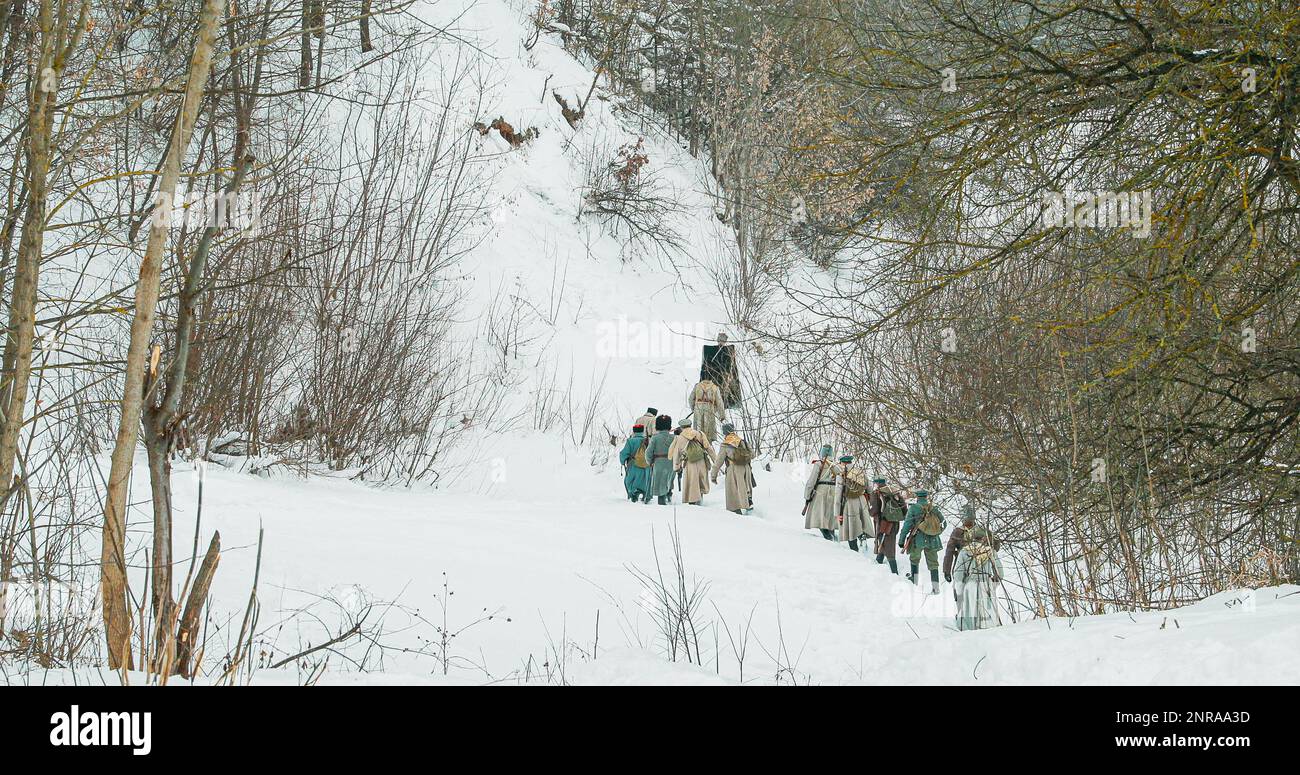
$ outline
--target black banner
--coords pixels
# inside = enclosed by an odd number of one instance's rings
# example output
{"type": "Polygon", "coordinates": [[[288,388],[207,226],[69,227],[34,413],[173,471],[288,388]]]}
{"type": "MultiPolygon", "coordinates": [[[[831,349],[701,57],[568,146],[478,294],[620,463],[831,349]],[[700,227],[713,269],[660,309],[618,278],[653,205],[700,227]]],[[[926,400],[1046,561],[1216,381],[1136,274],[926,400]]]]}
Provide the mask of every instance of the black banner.
{"type": "Polygon", "coordinates": [[[830,748],[831,757],[852,751],[854,731],[847,718],[892,718],[891,757],[923,766],[931,758],[937,765],[966,746],[1010,757],[1061,757],[1050,761],[1184,761],[1258,754],[1277,758],[1287,753],[1297,726],[1291,704],[1294,691],[1286,688],[974,687],[889,686],[757,691],[754,686],[725,691],[656,688],[591,691],[477,687],[219,688],[177,687],[12,687],[3,691],[0,718],[6,756],[35,756],[51,765],[74,759],[113,759],[134,764],[203,761],[210,752],[255,748],[257,763],[280,760],[328,765],[433,755],[441,759],[490,753],[497,764],[502,740],[517,753],[539,747],[565,755],[597,745],[642,747],[678,737],[727,748],[745,759],[773,746],[830,748]],[[825,734],[813,734],[808,719],[826,719],[825,734]]]}

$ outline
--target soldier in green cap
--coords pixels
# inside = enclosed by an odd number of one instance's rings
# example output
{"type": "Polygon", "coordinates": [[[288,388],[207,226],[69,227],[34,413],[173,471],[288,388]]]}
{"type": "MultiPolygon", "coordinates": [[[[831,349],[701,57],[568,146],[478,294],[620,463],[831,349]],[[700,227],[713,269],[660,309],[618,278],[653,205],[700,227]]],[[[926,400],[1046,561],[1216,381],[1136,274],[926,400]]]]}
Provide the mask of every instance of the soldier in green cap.
{"type": "Polygon", "coordinates": [[[915,493],[917,500],[909,509],[900,535],[899,546],[905,548],[908,552],[911,564],[911,571],[907,577],[916,585],[921,554],[924,553],[932,582],[931,594],[938,594],[939,590],[938,582],[940,569],[938,553],[942,546],[940,536],[943,531],[944,523],[940,510],[928,502],[928,491],[918,489],[915,493]]]}
{"type": "Polygon", "coordinates": [[[907,508],[906,501],[901,493],[886,487],[886,478],[880,477],[873,480],[875,486],[868,499],[868,507],[869,513],[875,524],[876,540],[876,563],[882,565],[887,558],[892,572],[897,576],[896,544],[898,529],[906,514],[907,508]]]}
{"type": "Polygon", "coordinates": [[[840,463],[836,468],[835,475],[836,483],[834,500],[841,540],[847,541],[850,549],[855,552],[859,552],[859,540],[863,543],[875,533],[870,520],[865,496],[867,492],[866,474],[860,467],[853,465],[854,456],[846,454],[839,458],[840,463]]]}
{"type": "Polygon", "coordinates": [[[825,539],[835,541],[836,511],[834,502],[835,474],[835,465],[832,458],[833,448],[829,443],[821,447],[819,459],[812,460],[804,492],[805,504],[803,512],[805,519],[805,529],[817,529],[825,539]]]}

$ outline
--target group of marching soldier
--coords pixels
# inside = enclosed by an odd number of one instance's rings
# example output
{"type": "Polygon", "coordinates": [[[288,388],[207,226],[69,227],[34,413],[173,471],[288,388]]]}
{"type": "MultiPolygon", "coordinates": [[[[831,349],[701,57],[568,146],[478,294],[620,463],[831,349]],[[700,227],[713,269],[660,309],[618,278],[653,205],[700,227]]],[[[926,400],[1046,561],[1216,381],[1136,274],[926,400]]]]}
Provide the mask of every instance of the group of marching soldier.
{"type": "MultiPolygon", "coordinates": [[[[869,479],[850,454],[834,457],[831,445],[825,445],[810,466],[804,489],[804,528],[818,530],[825,539],[844,541],[855,552],[864,552],[872,539],[876,564],[888,563],[891,573],[898,574],[897,549],[905,550],[911,565],[906,578],[917,585],[922,556],[929,570],[931,594],[939,594],[939,572],[952,585],[957,605],[957,629],[978,629],[1000,624],[994,594],[1004,575],[995,540],[987,529],[976,524],[972,508],[966,507],[961,526],[952,529],[945,546],[941,537],[946,525],[940,509],[930,502],[929,491],[890,486],[885,478],[869,479]],[[945,551],[941,569],[939,551],[945,551]]],[[[741,515],[752,510],[754,481],[751,449],[727,418],[715,385],[704,379],[688,395],[696,423],[687,418],[674,425],[672,419],[652,408],[634,422],[632,433],[620,453],[627,498],[632,501],[671,503],[675,484],[683,503],[697,505],[722,473],[726,478],[726,508],[741,515]],[[716,451],[713,444],[719,420],[723,436],[716,451]]]]}
{"type": "Polygon", "coordinates": [[[725,477],[726,509],[740,515],[752,510],[755,481],[751,467],[752,453],[748,444],[727,420],[719,386],[706,379],[699,382],[689,393],[688,401],[692,408],[690,415],[675,424],[671,417],[652,407],[634,423],[631,434],[620,453],[620,463],[623,468],[625,490],[629,501],[649,503],[653,497],[660,506],[670,504],[675,489],[680,491],[682,503],[700,505],[703,497],[721,476],[725,477]],[[716,450],[714,445],[720,422],[722,436],[716,450]]]}
{"type": "Polygon", "coordinates": [[[852,551],[861,551],[873,537],[876,564],[888,562],[891,573],[898,574],[897,549],[906,550],[911,566],[906,578],[917,585],[922,555],[926,561],[931,583],[931,594],[939,594],[939,550],[944,549],[943,576],[953,587],[956,601],[958,630],[978,629],[1000,624],[994,589],[1002,582],[1003,570],[993,537],[987,529],[976,524],[972,507],[966,507],[961,526],[951,531],[945,548],[941,538],[946,523],[940,509],[931,502],[927,490],[915,490],[913,503],[908,503],[909,492],[903,488],[890,486],[885,478],[876,477],[868,485],[866,472],[854,464],[853,455],[841,455],[836,463],[831,445],[823,445],[818,459],[812,461],[805,485],[805,529],[817,529],[827,540],[845,540],[852,551]]]}

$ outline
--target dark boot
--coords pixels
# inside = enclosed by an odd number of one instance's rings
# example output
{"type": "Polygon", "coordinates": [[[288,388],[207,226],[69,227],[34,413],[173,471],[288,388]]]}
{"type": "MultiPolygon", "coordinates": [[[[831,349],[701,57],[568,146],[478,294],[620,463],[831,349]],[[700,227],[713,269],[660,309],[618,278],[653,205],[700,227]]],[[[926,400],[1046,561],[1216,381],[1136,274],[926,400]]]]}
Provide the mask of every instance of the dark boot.
{"type": "Polygon", "coordinates": [[[915,585],[917,582],[917,577],[919,573],[919,564],[910,564],[910,573],[905,577],[908,579],[915,585]]]}
{"type": "Polygon", "coordinates": [[[858,553],[858,545],[856,539],[851,539],[848,543],[849,547],[853,552],[858,553]]]}
{"type": "Polygon", "coordinates": [[[824,539],[829,540],[834,540],[834,536],[833,532],[827,529],[819,529],[824,539]]]}
{"type": "Polygon", "coordinates": [[[883,553],[879,553],[876,555],[875,562],[878,564],[883,564],[885,559],[883,553]]]}
{"type": "Polygon", "coordinates": [[[898,575],[898,568],[897,561],[893,558],[889,559],[889,564],[891,571],[894,575],[898,575]]]}
{"type": "Polygon", "coordinates": [[[939,594],[939,581],[938,583],[939,573],[937,569],[930,569],[930,576],[932,584],[932,594],[939,594]]]}
{"type": "Polygon", "coordinates": [[[668,501],[668,496],[660,495],[662,496],[658,496],[657,501],[658,505],[667,505],[668,501]]]}

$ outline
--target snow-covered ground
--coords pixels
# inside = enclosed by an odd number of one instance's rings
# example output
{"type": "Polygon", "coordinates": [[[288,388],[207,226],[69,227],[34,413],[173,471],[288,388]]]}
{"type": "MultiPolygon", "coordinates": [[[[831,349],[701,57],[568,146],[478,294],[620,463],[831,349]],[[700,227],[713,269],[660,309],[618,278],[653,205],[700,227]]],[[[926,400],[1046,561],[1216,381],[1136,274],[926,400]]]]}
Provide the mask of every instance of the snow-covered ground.
{"type": "MultiPolygon", "coordinates": [[[[374,604],[370,625],[382,624],[383,659],[375,642],[342,645],[318,683],[480,683],[523,680],[598,683],[704,684],[741,682],[738,644],[752,613],[743,682],[856,683],[1300,683],[1300,586],[1225,593],[1173,611],[1027,621],[981,632],[956,632],[952,627],[948,584],[939,596],[919,595],[880,565],[802,529],[797,488],[783,470],[760,471],[755,514],[743,518],[722,510],[716,490],[702,507],[665,507],[625,502],[616,470],[569,465],[552,453],[558,441],[538,435],[522,439],[506,472],[517,485],[493,495],[392,490],[332,479],[264,479],[212,468],[205,480],[203,525],[221,530],[224,553],[214,590],[214,624],[236,631],[253,576],[259,527],[265,529],[258,647],[280,658],[324,641],[322,626],[340,628],[348,612],[374,604]],[[655,606],[629,568],[654,569],[656,545],[666,574],[672,573],[669,531],[676,524],[688,575],[708,584],[697,622],[702,665],[670,662],[652,616],[655,606]],[[452,632],[489,613],[494,616],[459,633],[448,649],[452,664],[445,677],[438,655],[400,652],[405,647],[436,653],[443,575],[451,589],[446,623],[452,632]],[[369,654],[364,674],[354,665],[369,654]]],[[[12,683],[117,681],[113,675],[38,671],[8,675],[12,683]]],[[[307,673],[286,667],[253,673],[253,683],[296,683],[307,673]]],[[[184,474],[177,478],[181,525],[193,514],[194,480],[184,474]]],[[[210,635],[214,652],[229,632],[210,635]]]]}
{"type": "MultiPolygon", "coordinates": [[[[487,680],[521,674],[529,655],[541,663],[564,641],[576,644],[567,654],[566,679],[576,683],[699,683],[740,681],[740,670],[725,628],[738,640],[751,611],[753,624],[744,666],[745,681],[793,680],[817,683],[901,682],[952,683],[1300,683],[1300,586],[1225,593],[1174,611],[1030,621],[982,632],[957,632],[952,627],[949,585],[940,596],[923,595],[869,559],[802,529],[800,489],[780,466],[759,476],[755,514],[743,518],[723,510],[717,490],[699,507],[632,504],[623,500],[619,473],[547,458],[556,441],[541,436],[522,440],[506,474],[519,488],[493,496],[383,491],[338,481],[267,481],[217,471],[207,481],[205,509],[227,545],[250,547],[226,554],[216,597],[241,602],[249,584],[258,525],[266,527],[263,596],[269,607],[293,608],[305,599],[292,589],[333,593],[356,604],[363,595],[418,608],[433,620],[444,572],[452,590],[448,622],[452,628],[499,609],[496,617],[461,634],[451,651],[487,668],[459,670],[461,680],[487,680]],[[669,664],[651,615],[655,606],[628,568],[654,569],[656,544],[665,573],[672,574],[669,529],[676,525],[688,574],[709,583],[700,614],[702,667],[669,664]]],[[[436,660],[397,656],[390,667],[404,676],[436,672],[436,660]]],[[[418,629],[393,636],[397,642],[436,635],[418,629]]],[[[282,634],[280,648],[297,651],[291,631],[282,634]]]]}

